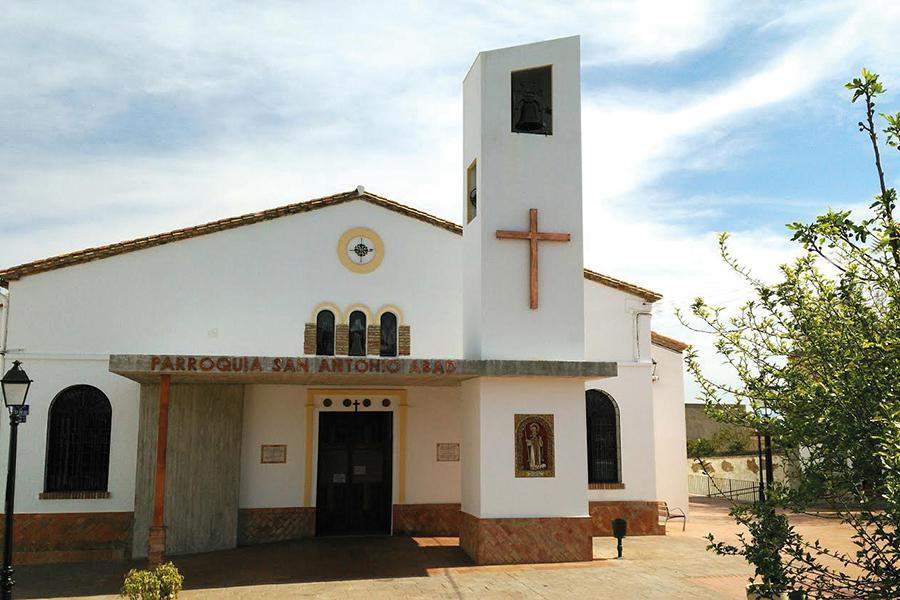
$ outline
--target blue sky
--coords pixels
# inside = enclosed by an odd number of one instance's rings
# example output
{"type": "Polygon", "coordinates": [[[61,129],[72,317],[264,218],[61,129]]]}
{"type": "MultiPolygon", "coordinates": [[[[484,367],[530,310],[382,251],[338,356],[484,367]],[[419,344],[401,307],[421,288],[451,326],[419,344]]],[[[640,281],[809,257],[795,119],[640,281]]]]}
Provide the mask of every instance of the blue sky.
{"type": "MultiPolygon", "coordinates": [[[[6,3],[0,26],[0,235],[0,262],[2,266],[354,188],[359,186],[458,222],[462,184],[460,83],[477,51],[572,34],[582,35],[586,266],[663,292],[653,327],[709,349],[705,342],[679,327],[672,310],[700,294],[725,304],[739,301],[745,291],[716,258],[715,232],[731,231],[738,256],[765,277],[793,253],[782,225],[810,218],[828,207],[863,207],[877,190],[869,151],[855,126],[861,107],[851,106],[841,85],[865,66],[880,72],[888,88],[882,109],[900,111],[900,2],[823,1],[819,2],[573,2],[354,3],[338,10],[332,2],[229,2],[6,3]]],[[[888,178],[897,185],[900,152],[886,152],[888,178]]]]}

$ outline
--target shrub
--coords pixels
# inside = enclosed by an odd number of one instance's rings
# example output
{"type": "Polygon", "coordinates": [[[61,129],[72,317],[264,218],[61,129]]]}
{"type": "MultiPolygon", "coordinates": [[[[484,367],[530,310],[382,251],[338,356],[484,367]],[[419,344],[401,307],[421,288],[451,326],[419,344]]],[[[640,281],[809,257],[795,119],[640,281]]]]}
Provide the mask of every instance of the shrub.
{"type": "Polygon", "coordinates": [[[748,429],[740,427],[729,426],[721,429],[713,436],[713,444],[716,448],[717,452],[723,455],[736,455],[743,454],[752,448],[751,432],[748,429]]]}
{"type": "Polygon", "coordinates": [[[694,458],[701,458],[710,456],[714,456],[716,452],[716,448],[710,440],[703,438],[699,438],[695,440],[688,440],[687,445],[687,452],[689,457],[694,458]]]}
{"type": "Polygon", "coordinates": [[[172,562],[168,562],[152,570],[145,570],[131,569],[126,576],[120,596],[133,600],[175,600],[182,588],[183,577],[172,562]]]}

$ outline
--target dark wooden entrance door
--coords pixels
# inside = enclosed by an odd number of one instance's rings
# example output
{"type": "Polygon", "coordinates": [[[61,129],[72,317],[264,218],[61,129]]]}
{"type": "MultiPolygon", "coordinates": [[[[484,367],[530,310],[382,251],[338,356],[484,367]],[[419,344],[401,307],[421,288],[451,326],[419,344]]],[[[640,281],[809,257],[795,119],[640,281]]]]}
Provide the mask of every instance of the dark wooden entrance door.
{"type": "Polygon", "coordinates": [[[319,428],[316,527],[317,535],[390,534],[392,493],[392,412],[324,412],[319,414],[319,428]]]}

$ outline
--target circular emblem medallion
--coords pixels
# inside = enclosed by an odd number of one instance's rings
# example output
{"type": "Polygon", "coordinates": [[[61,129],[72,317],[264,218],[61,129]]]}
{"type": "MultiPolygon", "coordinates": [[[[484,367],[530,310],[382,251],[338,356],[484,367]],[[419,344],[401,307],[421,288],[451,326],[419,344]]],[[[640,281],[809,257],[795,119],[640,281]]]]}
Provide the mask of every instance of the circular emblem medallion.
{"type": "Polygon", "coordinates": [[[338,256],[344,266],[351,271],[359,273],[367,273],[375,270],[380,264],[383,258],[383,244],[380,236],[371,229],[359,227],[348,230],[342,235],[338,244],[338,256]]]}

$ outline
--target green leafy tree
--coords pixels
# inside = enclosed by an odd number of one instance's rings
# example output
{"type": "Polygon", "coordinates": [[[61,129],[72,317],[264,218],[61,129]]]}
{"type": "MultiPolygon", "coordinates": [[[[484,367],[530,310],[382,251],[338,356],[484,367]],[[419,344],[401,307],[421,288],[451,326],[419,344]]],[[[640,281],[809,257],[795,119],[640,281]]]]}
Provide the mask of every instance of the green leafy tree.
{"type": "MultiPolygon", "coordinates": [[[[900,598],[900,235],[894,216],[897,192],[886,185],[875,120],[876,98],[885,91],[877,75],[865,69],[846,86],[854,103],[862,99],[867,117],[857,125],[871,142],[880,192],[863,215],[831,210],[807,224],[793,223],[787,226],[804,252],[794,262],[781,266],[777,283],[761,282],[729,252],[726,234],[720,237],[720,255],[752,288],[752,298],[733,312],[698,299],[691,305],[692,320],[682,319],[689,327],[712,334],[716,351],[734,369],[736,384],[705,378],[697,352],[691,351],[686,358],[689,371],[698,380],[707,411],[720,421],[771,433],[785,453],[792,476],[791,487],[775,485],[770,494],[772,505],[812,513],[825,502],[851,530],[856,551],[848,556],[793,535],[777,536],[778,524],[759,506],[741,515],[745,525],[761,524],[759,543],[769,543],[784,558],[790,584],[805,589],[812,598],[900,598]]],[[[888,146],[900,149],[900,115],[883,115],[888,146]]]]}
{"type": "Polygon", "coordinates": [[[718,431],[713,437],[712,441],[718,452],[723,455],[737,455],[746,453],[752,449],[751,433],[748,429],[735,426],[727,426],[718,431]]]}
{"type": "Polygon", "coordinates": [[[687,453],[689,457],[697,459],[713,456],[716,454],[717,450],[712,441],[706,438],[697,438],[696,440],[687,440],[687,453]]]}

